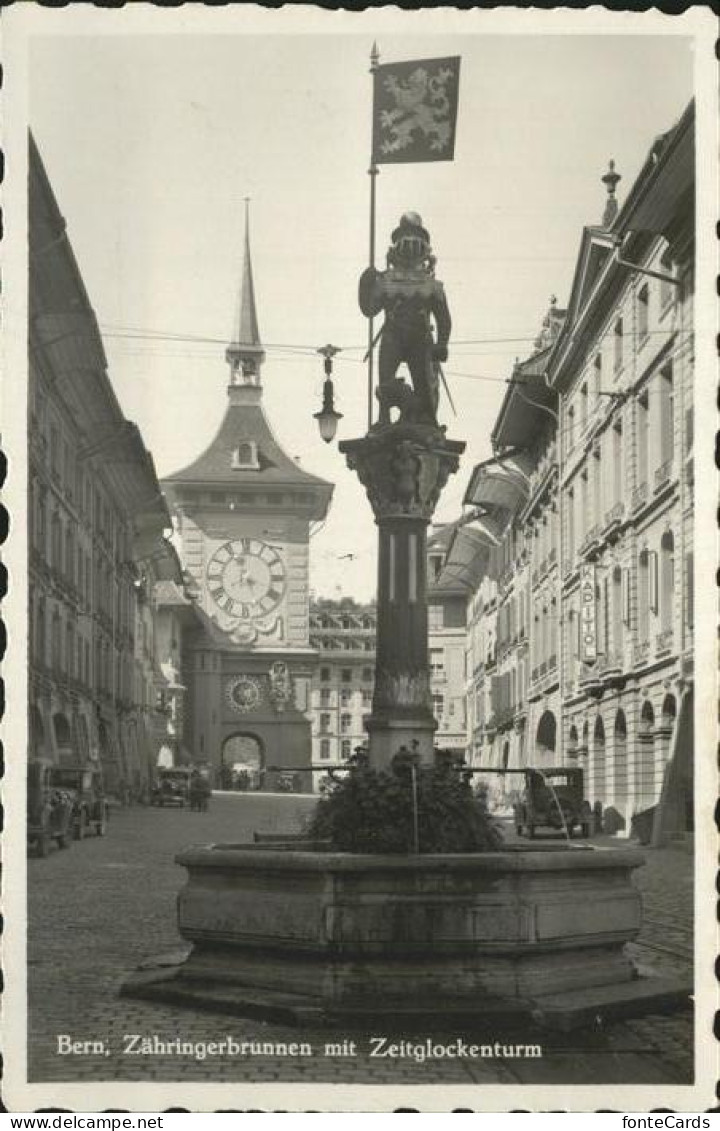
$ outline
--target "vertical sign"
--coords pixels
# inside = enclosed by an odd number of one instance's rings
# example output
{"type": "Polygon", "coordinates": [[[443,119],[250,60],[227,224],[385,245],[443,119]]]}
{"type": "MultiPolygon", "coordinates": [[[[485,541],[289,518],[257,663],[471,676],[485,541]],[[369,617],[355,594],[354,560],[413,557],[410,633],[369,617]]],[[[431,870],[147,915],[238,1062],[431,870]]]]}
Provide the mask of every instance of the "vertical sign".
{"type": "Polygon", "coordinates": [[[581,650],[580,657],[583,663],[592,664],[597,660],[597,620],[595,566],[588,563],[582,563],[580,574],[580,636],[581,650]]]}

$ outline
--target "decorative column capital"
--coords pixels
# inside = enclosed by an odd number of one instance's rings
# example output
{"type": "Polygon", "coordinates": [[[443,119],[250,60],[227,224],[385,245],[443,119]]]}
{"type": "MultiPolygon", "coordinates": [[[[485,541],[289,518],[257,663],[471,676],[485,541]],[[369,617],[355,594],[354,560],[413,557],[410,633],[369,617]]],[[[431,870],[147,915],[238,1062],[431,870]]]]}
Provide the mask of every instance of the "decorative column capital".
{"type": "Polygon", "coordinates": [[[413,518],[427,522],[431,520],[441,492],[451,474],[458,470],[460,456],[466,447],[465,442],[448,440],[444,428],[427,425],[400,422],[371,430],[364,438],[340,442],[339,447],[345,456],[349,469],[354,471],[365,488],[376,520],[392,518],[413,518]]]}

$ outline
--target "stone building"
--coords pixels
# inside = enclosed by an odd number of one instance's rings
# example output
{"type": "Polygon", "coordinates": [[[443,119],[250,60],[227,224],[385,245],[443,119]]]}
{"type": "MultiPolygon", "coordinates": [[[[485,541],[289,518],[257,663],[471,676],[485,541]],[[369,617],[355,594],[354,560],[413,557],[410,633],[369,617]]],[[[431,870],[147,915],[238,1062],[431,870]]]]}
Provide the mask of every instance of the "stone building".
{"type": "MultiPolygon", "coordinates": [[[[310,698],[310,713],[312,728],[312,761],[316,771],[321,764],[339,765],[349,757],[357,746],[366,744],[367,738],[362,719],[371,712],[374,683],[376,620],[376,606],[359,604],[348,598],[335,601],[327,599],[314,601],[310,611],[310,641],[317,654],[317,664],[312,676],[310,698]]],[[[316,784],[324,775],[315,772],[316,784]]]]}
{"type": "Polygon", "coordinates": [[[100,334],[67,234],[66,227],[32,137],[29,152],[29,394],[28,417],[29,663],[29,756],[66,764],[100,761],[110,792],[142,794],[146,789],[156,760],[157,684],[159,673],[153,649],[153,586],[160,577],[179,577],[176,560],[164,536],[171,526],[151,458],[136,426],[124,418],[111,385],[100,334]]]}
{"type": "Polygon", "coordinates": [[[565,611],[562,656],[564,750],[587,767],[589,798],[613,809],[617,826],[628,829],[633,817],[657,837],[692,825],[693,565],[693,481],[694,107],[692,103],[672,130],[657,138],[637,179],[620,210],[614,200],[618,176],[612,167],[604,179],[610,195],[602,225],[584,229],[566,319],[547,366],[547,381],[558,395],[562,443],[560,488],[563,528],[561,600],[565,611]]]}
{"type": "Polygon", "coordinates": [[[261,370],[265,355],[259,333],[247,221],[240,300],[234,334],[226,353],[229,370],[226,411],[218,431],[206,450],[187,466],[162,480],[173,515],[182,560],[197,617],[183,634],[184,735],[194,760],[207,762],[225,785],[239,775],[252,788],[311,789],[310,679],[317,659],[309,637],[309,538],[311,524],[326,517],[333,486],[304,470],[284,452],[273,434],[263,408],[261,370]]]}
{"type": "Polygon", "coordinates": [[[439,747],[464,753],[467,744],[465,670],[466,630],[467,605],[465,588],[451,570],[444,571],[448,546],[455,530],[453,523],[434,526],[428,536],[428,639],[430,670],[430,682],[434,716],[438,725],[434,743],[439,747]]]}
{"type": "Polygon", "coordinates": [[[495,457],[474,469],[464,501],[474,509],[461,521],[449,546],[447,567],[464,580],[468,595],[467,681],[469,750],[474,763],[500,768],[571,763],[584,767],[586,795],[605,810],[605,827],[659,839],[692,828],[693,664],[693,419],[694,105],[690,105],[672,129],[656,140],[621,209],[614,198],[619,177],[612,166],[603,178],[609,195],[601,223],[584,229],[567,311],[552,304],[532,357],[517,365],[492,433],[495,457]]]}

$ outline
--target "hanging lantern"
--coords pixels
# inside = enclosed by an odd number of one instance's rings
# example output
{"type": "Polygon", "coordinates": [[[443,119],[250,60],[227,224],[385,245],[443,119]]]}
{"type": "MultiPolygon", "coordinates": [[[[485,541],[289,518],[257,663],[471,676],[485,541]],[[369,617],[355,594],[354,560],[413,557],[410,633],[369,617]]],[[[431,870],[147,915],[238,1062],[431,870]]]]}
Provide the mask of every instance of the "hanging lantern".
{"type": "Polygon", "coordinates": [[[336,412],[334,405],[334,386],[331,378],[333,367],[333,356],[339,352],[339,348],[329,344],[317,350],[324,358],[324,370],[326,377],[323,386],[323,400],[321,412],[313,414],[318,423],[321,437],[326,443],[330,443],[334,438],[337,430],[337,425],[343,414],[336,412]]]}

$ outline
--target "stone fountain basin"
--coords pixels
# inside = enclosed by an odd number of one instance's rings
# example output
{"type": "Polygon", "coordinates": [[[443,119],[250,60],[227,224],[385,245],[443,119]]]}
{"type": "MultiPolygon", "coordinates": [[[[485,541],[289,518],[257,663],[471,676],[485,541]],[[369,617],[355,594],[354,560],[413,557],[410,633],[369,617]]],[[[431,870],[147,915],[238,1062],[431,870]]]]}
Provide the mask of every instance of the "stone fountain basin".
{"type": "Polygon", "coordinates": [[[187,989],[194,983],[238,988],[276,1000],[313,1004],[324,1014],[415,1009],[452,1014],[454,1002],[461,1002],[464,1010],[481,1008],[491,1001],[526,1004],[546,995],[630,983],[638,976],[623,947],[637,935],[641,925],[641,900],[630,876],[645,860],[639,851],[553,845],[522,846],[488,854],[394,856],[311,851],[296,843],[283,845],[219,844],[187,848],[175,858],[189,876],[178,898],[179,933],[194,945],[179,974],[187,989]]]}

